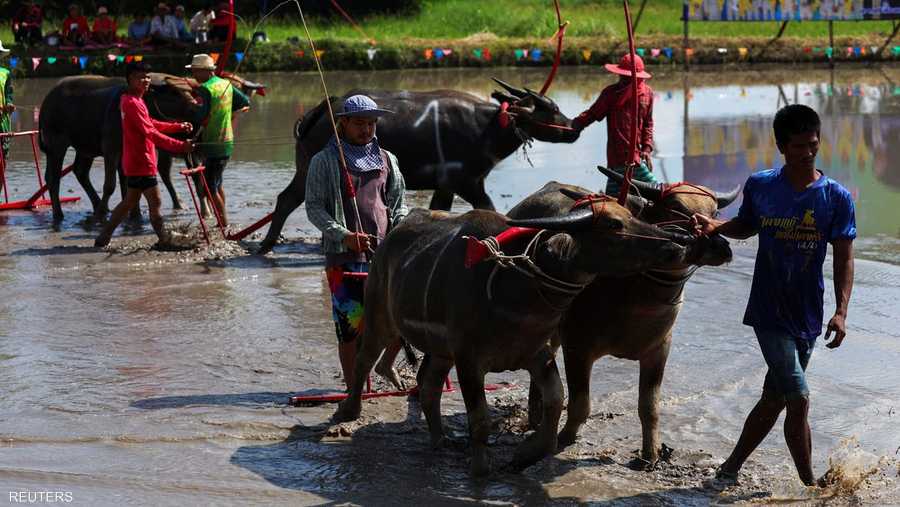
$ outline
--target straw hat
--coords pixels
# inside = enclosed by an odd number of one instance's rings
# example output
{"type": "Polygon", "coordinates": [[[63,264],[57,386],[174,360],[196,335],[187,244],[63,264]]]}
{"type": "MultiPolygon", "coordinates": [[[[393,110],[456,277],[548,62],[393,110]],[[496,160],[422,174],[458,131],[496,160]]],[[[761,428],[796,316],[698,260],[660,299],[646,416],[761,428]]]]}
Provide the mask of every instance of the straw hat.
{"type": "MultiPolygon", "coordinates": [[[[625,54],[620,60],[618,64],[605,64],[606,71],[623,76],[632,77],[632,69],[631,54],[625,54]]],[[[644,63],[641,57],[635,54],[635,62],[634,69],[636,72],[636,77],[642,79],[650,79],[652,75],[645,71],[644,63]]]]}
{"type": "Polygon", "coordinates": [[[193,56],[191,64],[185,66],[186,69],[190,69],[209,70],[211,71],[216,69],[216,65],[215,62],[211,56],[207,54],[198,54],[193,56]]]}
{"type": "Polygon", "coordinates": [[[3,47],[2,41],[0,41],[0,53],[8,53],[10,50],[3,47]]]}

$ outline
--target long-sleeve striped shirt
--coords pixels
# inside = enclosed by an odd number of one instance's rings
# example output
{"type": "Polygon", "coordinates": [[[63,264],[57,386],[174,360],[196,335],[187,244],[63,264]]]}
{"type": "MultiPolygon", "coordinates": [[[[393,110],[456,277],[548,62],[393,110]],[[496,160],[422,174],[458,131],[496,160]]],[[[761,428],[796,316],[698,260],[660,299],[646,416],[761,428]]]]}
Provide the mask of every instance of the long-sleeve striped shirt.
{"type": "MultiPolygon", "coordinates": [[[[311,223],[323,232],[323,249],[325,253],[343,253],[348,250],[343,243],[344,238],[352,232],[347,227],[341,190],[343,182],[337,151],[331,147],[326,147],[312,158],[307,176],[305,197],[307,215],[311,223]]],[[[394,226],[409,213],[404,201],[405,184],[396,157],[391,153],[385,150],[390,166],[385,192],[385,203],[388,210],[390,227],[394,226]]]]}

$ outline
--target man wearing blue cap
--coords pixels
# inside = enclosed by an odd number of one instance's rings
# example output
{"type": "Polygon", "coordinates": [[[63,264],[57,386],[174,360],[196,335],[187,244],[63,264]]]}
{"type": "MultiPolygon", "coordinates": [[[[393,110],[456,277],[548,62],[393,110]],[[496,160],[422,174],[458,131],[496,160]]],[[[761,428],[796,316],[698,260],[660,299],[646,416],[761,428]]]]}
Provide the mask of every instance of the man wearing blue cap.
{"type": "MultiPolygon", "coordinates": [[[[376,135],[376,124],[379,117],[393,112],[378,107],[372,99],[364,95],[354,95],[345,100],[342,112],[336,114],[339,139],[334,138],[311,160],[306,185],[306,210],[310,222],[322,231],[327,276],[332,297],[333,317],[339,344],[339,356],[345,381],[349,389],[353,374],[357,337],[362,323],[364,278],[344,276],[344,273],[368,273],[369,257],[390,229],[408,213],[403,196],[405,185],[395,156],[380,147],[376,135]],[[346,161],[346,170],[355,191],[354,199],[342,166],[338,143],[346,161]]],[[[386,351],[382,365],[390,365],[399,350],[399,343],[386,351]]],[[[378,371],[393,379],[397,378],[394,371],[378,371]]]]}

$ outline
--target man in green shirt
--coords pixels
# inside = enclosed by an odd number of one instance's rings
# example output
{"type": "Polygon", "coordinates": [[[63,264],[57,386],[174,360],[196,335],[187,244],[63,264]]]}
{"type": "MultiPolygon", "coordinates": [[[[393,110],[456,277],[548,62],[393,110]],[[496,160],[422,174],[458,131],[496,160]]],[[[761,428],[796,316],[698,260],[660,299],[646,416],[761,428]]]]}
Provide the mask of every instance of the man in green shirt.
{"type": "MultiPolygon", "coordinates": [[[[13,102],[13,93],[12,76],[10,70],[0,65],[0,97],[0,132],[6,133],[11,131],[11,116],[15,109],[13,102]]],[[[10,141],[10,137],[4,137],[0,143],[2,150],[3,159],[6,160],[8,155],[10,141]]],[[[5,56],[10,52],[4,48],[0,42],[0,55],[5,56]]]]}
{"type": "MultiPolygon", "coordinates": [[[[233,151],[234,141],[232,122],[232,112],[237,111],[243,112],[249,109],[250,99],[227,80],[215,75],[215,61],[207,54],[193,55],[192,63],[185,67],[191,70],[193,77],[201,84],[198,90],[202,103],[202,130],[198,145],[205,158],[205,176],[212,201],[219,211],[223,227],[228,225],[225,204],[225,196],[222,184],[223,172],[233,151]]],[[[205,191],[201,190],[201,200],[205,195],[205,191]]]]}

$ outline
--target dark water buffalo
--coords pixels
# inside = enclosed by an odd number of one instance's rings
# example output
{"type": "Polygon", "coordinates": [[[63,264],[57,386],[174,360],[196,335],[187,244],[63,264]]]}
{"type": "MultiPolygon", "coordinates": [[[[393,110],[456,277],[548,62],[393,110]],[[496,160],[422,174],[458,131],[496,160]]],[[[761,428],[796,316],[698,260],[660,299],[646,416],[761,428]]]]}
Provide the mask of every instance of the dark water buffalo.
{"type": "MultiPolygon", "coordinates": [[[[565,363],[569,398],[567,421],[559,436],[559,445],[564,446],[574,443],[579,428],[588,418],[590,411],[590,374],[594,362],[605,355],[640,361],[639,392],[639,412],[643,434],[642,459],[652,464],[659,459],[658,412],[659,394],[672,337],[672,329],[682,305],[684,285],[697,267],[704,265],[720,265],[731,260],[731,250],[725,238],[716,237],[699,239],[692,249],[693,254],[677,262],[625,278],[597,277],[572,303],[561,322],[560,335],[565,363]]],[[[718,208],[726,206],[736,198],[738,190],[719,195],[703,187],[686,186],[674,187],[664,193],[662,188],[636,182],[644,199],[631,196],[628,207],[643,220],[656,224],[682,222],[696,212],[716,216],[718,208]]],[[[589,194],[588,189],[551,182],[512,209],[508,215],[518,219],[526,217],[564,215],[572,206],[573,200],[589,194]]],[[[605,170],[606,175],[621,180],[621,175],[605,170]]],[[[540,392],[533,388],[530,397],[540,397],[540,392]]],[[[529,404],[540,406],[538,401],[529,404]]]]}
{"type": "MultiPolygon", "coordinates": [[[[76,153],[73,171],[91,201],[95,215],[107,213],[109,199],[115,189],[117,170],[120,164],[122,139],[119,100],[125,86],[125,79],[97,76],[77,76],[62,79],[46,96],[41,104],[39,121],[40,145],[47,158],[46,179],[53,204],[53,216],[58,220],[64,216],[59,201],[59,186],[64,157],[69,147],[74,148],[76,153]],[[99,156],[104,158],[105,176],[102,197],[98,196],[89,178],[89,171],[94,158],[99,156]]],[[[191,91],[198,85],[193,80],[157,73],[151,73],[151,86],[144,98],[151,116],[163,121],[196,121],[199,110],[191,91]]],[[[176,208],[180,208],[181,204],[172,185],[170,171],[172,159],[170,154],[160,152],[159,172],[176,208]]],[[[233,83],[246,91],[258,89],[262,86],[231,76],[233,83]]]]}
{"type": "MultiPolygon", "coordinates": [[[[499,81],[507,92],[495,91],[492,95],[498,102],[517,103],[509,108],[509,114],[501,114],[501,106],[467,93],[445,90],[427,92],[354,90],[343,97],[331,99],[333,111],[340,111],[345,97],[360,93],[369,95],[382,107],[397,112],[379,119],[377,135],[381,146],[397,155],[407,189],[435,189],[430,205],[432,209],[450,210],[455,193],[477,208],[494,210],[494,206],[484,187],[484,180],[495,165],[531,140],[572,143],[579,137],[578,131],[555,128],[551,124],[570,128],[571,122],[550,99],[531,91],[518,89],[499,81]]],[[[332,137],[333,130],[328,117],[327,105],[324,101],[305,115],[296,125],[295,175],[288,187],[279,194],[272,223],[260,248],[260,254],[269,251],[276,244],[286,219],[305,200],[305,183],[310,160],[332,137]]]]}
{"type": "Polygon", "coordinates": [[[628,210],[612,202],[594,211],[591,207],[579,208],[562,217],[508,222],[505,216],[489,210],[475,210],[456,216],[440,211],[416,210],[388,235],[374,259],[366,287],[366,312],[351,391],[334,416],[337,421],[357,419],[361,409],[360,394],[368,374],[385,347],[400,336],[425,353],[418,375],[419,395],[434,447],[443,441],[440,407],[442,381],[455,364],[465,403],[473,448],[472,473],[478,476],[489,472],[490,462],[486,446],[491,425],[484,393],[484,377],[487,372],[527,369],[544,402],[539,429],[518,448],[511,466],[522,469],[555,451],[557,427],[562,408],[562,385],[548,341],[557,332],[561,316],[579,292],[599,274],[632,273],[663,263],[672,263],[688,254],[688,248],[675,243],[691,243],[690,236],[674,234],[634,219],[628,210]],[[500,269],[494,262],[483,262],[470,269],[464,266],[468,237],[483,238],[508,230],[508,224],[545,229],[535,240],[519,239],[506,246],[507,253],[525,253],[528,260],[516,260],[516,268],[500,269]]]}

